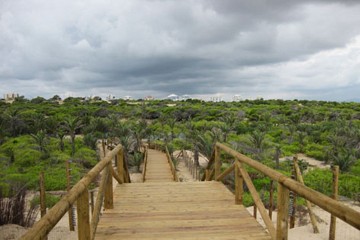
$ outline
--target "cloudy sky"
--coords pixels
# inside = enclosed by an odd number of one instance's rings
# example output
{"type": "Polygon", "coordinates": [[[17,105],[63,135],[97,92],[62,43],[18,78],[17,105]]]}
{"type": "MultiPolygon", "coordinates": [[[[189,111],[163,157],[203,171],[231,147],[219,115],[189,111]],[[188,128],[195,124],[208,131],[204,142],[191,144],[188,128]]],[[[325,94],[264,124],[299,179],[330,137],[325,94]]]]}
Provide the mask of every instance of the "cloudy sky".
{"type": "Polygon", "coordinates": [[[104,97],[111,94],[119,98],[129,95],[137,99],[150,95],[161,99],[172,93],[207,99],[212,96],[221,96],[227,101],[237,94],[250,99],[260,97],[267,99],[305,99],[347,101],[360,98],[360,0],[354,0],[252,0],[127,0],[120,1],[98,0],[0,0],[0,94],[15,92],[28,98],[39,96],[49,98],[56,94],[62,97],[98,95],[104,97]]]}

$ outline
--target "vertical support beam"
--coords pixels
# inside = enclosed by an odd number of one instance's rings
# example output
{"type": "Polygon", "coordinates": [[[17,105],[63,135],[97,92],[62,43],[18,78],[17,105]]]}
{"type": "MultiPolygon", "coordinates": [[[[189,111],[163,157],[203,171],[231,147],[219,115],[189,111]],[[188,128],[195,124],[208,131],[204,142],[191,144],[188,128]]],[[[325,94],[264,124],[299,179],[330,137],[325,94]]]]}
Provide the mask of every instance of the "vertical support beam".
{"type": "MultiPolygon", "coordinates": [[[[295,222],[296,204],[296,200],[297,196],[295,192],[291,191],[290,192],[290,207],[289,211],[290,219],[290,229],[294,228],[295,226],[295,222]]],[[[294,163],[291,174],[291,179],[296,180],[296,174],[295,165],[294,163]]],[[[294,160],[294,162],[296,158],[297,159],[295,156],[294,160]]]]}
{"type": "MultiPolygon", "coordinates": [[[[107,209],[113,209],[113,183],[112,178],[113,178],[111,174],[108,174],[106,184],[105,191],[104,204],[104,208],[107,209]]],[[[108,168],[108,172],[111,173],[111,161],[106,167],[108,168]]]]}
{"type": "Polygon", "coordinates": [[[270,191],[269,202],[269,218],[272,219],[273,203],[273,180],[270,180],[270,188],[269,193],[270,191]]]}
{"type": "Polygon", "coordinates": [[[214,165],[215,171],[215,179],[220,175],[221,171],[221,166],[220,155],[220,151],[219,147],[215,146],[215,163],[214,161],[215,167],[214,165]]]}
{"type": "Polygon", "coordinates": [[[40,201],[41,217],[43,217],[46,213],[46,195],[45,191],[44,176],[44,172],[40,172],[39,180],[40,190],[40,201]]]}
{"type": "Polygon", "coordinates": [[[253,216],[256,220],[257,218],[257,206],[255,202],[254,201],[253,212],[253,216]]]}
{"type": "MultiPolygon", "coordinates": [[[[236,164],[235,165],[235,204],[241,205],[243,202],[243,183],[244,181],[239,168],[239,165],[241,166],[241,165],[240,161],[239,164],[236,164]]],[[[238,161],[237,159],[236,161],[238,161]]]]}
{"type": "Polygon", "coordinates": [[[279,240],[287,240],[288,238],[288,219],[289,199],[289,190],[284,186],[280,183],[278,183],[278,196],[277,205],[278,213],[277,218],[276,239],[279,240]]]}
{"type": "MultiPolygon", "coordinates": [[[[67,192],[69,192],[71,188],[71,175],[70,170],[71,172],[70,165],[70,160],[66,161],[66,168],[67,186],[67,192]]],[[[72,204],[69,208],[68,212],[69,220],[69,227],[70,231],[75,231],[74,224],[75,226],[74,221],[73,208],[72,204]]]]}
{"type": "Polygon", "coordinates": [[[87,189],[85,189],[81,194],[78,199],[77,202],[77,206],[78,226],[78,239],[81,240],[86,240],[90,239],[90,233],[89,214],[89,197],[87,189]]]}
{"type": "MultiPolygon", "coordinates": [[[[338,200],[338,182],[339,170],[339,166],[333,166],[331,167],[333,175],[332,182],[332,198],[336,200],[338,200]]],[[[329,233],[329,240],[335,240],[336,230],[336,217],[332,215],[331,216],[330,226],[329,233]]]]}
{"type": "Polygon", "coordinates": [[[91,191],[90,194],[90,200],[91,206],[90,204],[91,208],[91,214],[93,214],[94,210],[94,191],[91,191]]]}
{"type": "Polygon", "coordinates": [[[124,176],[124,158],[123,149],[121,149],[117,154],[116,160],[117,162],[117,169],[119,178],[124,182],[126,182],[124,176]]]}
{"type": "MultiPolygon", "coordinates": [[[[39,178],[40,196],[40,203],[41,217],[45,216],[46,212],[46,200],[45,183],[44,172],[40,172],[39,178]]],[[[48,239],[46,235],[45,237],[42,237],[41,240],[46,240],[48,239]]]]}
{"type": "MultiPolygon", "coordinates": [[[[317,221],[313,212],[312,209],[311,203],[307,200],[306,199],[306,203],[308,210],[310,218],[313,228],[313,232],[315,233],[319,233],[319,230],[317,225],[317,221]]],[[[296,177],[299,182],[303,185],[304,185],[304,183],[302,175],[299,167],[297,162],[297,158],[296,156],[293,160],[296,173],[296,177]]]]}

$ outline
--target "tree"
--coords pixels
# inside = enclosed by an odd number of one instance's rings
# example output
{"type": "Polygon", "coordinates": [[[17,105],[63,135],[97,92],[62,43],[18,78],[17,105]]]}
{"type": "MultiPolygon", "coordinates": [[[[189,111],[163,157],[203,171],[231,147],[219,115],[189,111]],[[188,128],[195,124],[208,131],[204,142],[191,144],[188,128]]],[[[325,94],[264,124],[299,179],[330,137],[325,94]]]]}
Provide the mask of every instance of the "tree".
{"type": "Polygon", "coordinates": [[[81,120],[78,118],[72,117],[68,117],[64,119],[64,128],[66,131],[68,135],[69,133],[71,140],[71,145],[72,149],[71,154],[73,157],[75,153],[75,138],[77,130],[81,128],[83,126],[81,120]]]}

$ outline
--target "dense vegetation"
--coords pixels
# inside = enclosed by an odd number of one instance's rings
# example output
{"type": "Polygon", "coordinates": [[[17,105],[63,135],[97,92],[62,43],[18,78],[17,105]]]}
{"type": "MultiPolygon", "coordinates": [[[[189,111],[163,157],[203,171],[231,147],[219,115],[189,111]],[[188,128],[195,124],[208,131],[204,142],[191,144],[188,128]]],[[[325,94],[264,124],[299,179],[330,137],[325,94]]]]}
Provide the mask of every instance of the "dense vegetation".
{"type": "MultiPolygon", "coordinates": [[[[278,160],[282,157],[302,153],[328,163],[339,165],[341,170],[340,183],[340,194],[353,198],[360,194],[360,104],[301,100],[286,101],[282,100],[248,100],[237,102],[207,102],[196,100],[173,102],[165,100],[145,101],[134,101],[114,100],[109,103],[98,99],[85,101],[79,98],[67,98],[60,105],[58,96],[48,99],[39,97],[29,100],[21,97],[11,104],[0,102],[0,167],[3,169],[0,174],[1,191],[9,191],[9,186],[16,184],[26,184],[31,188],[36,188],[38,172],[46,171],[46,186],[48,190],[65,189],[65,161],[72,160],[74,181],[97,162],[96,145],[98,139],[108,138],[121,142],[128,152],[127,158],[130,165],[139,166],[142,158],[139,148],[142,138],[151,141],[160,141],[168,145],[170,150],[184,148],[202,152],[205,156],[210,156],[213,142],[217,141],[224,142],[239,151],[255,159],[284,172],[289,172],[289,165],[278,160]]],[[[331,192],[330,170],[313,170],[306,173],[305,180],[308,185],[327,194],[331,192]]],[[[258,177],[257,187],[261,189],[267,182],[258,177]]]]}

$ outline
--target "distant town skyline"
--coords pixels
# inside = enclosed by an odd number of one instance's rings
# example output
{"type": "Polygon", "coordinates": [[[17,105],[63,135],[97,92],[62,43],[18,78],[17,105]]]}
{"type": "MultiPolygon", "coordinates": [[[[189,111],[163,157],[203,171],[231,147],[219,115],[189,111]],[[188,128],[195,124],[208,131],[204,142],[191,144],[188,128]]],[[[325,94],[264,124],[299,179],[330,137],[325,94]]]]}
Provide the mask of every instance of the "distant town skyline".
{"type": "Polygon", "coordinates": [[[162,99],[171,94],[186,95],[201,99],[222,98],[229,102],[236,94],[245,99],[298,99],[340,101],[360,100],[360,0],[307,0],[301,1],[277,0],[273,1],[217,0],[182,1],[172,0],[151,1],[141,0],[124,1],[98,0],[54,1],[36,0],[20,1],[2,0],[0,4],[0,93],[16,92],[28,98],[40,97],[49,98],[57,94],[63,98],[94,95],[105,97],[110,94],[118,97],[131,96],[135,99],[151,96],[162,99]]]}

